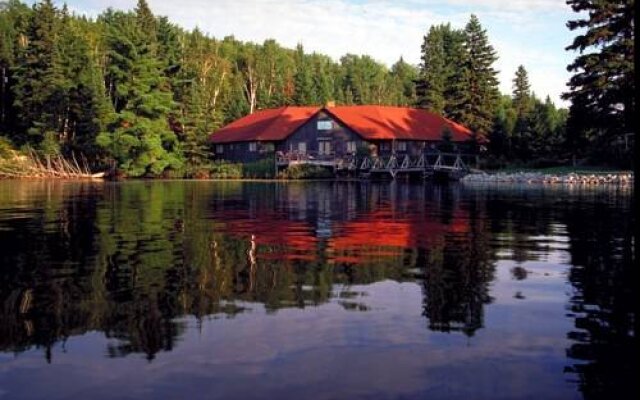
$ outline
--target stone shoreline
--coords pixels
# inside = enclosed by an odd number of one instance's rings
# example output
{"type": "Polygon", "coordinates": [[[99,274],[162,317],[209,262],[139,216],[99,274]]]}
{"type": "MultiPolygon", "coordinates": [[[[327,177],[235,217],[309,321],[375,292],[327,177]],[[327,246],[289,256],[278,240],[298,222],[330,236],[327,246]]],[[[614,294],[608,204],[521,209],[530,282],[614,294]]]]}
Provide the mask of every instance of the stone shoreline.
{"type": "Polygon", "coordinates": [[[516,173],[474,173],[467,175],[461,179],[462,182],[503,183],[542,184],[586,185],[600,185],[604,184],[625,185],[633,185],[635,175],[631,172],[601,173],[578,173],[556,174],[549,174],[533,172],[518,172],[516,173]]]}

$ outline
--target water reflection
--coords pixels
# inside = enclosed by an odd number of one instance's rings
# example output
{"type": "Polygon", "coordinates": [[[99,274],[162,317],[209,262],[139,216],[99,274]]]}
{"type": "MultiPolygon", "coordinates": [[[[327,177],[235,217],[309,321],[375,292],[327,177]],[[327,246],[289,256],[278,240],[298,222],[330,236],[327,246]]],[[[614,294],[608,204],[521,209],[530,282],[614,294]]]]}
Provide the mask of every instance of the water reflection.
{"type": "MultiPolygon", "coordinates": [[[[486,313],[507,278],[510,298],[515,298],[526,314],[545,288],[534,283],[542,277],[562,272],[566,264],[568,275],[560,278],[571,288],[563,315],[548,324],[574,321],[567,341],[565,379],[575,382],[587,399],[621,391],[637,391],[632,378],[638,363],[629,356],[637,348],[632,297],[637,287],[633,277],[633,224],[630,193],[595,192],[573,193],[546,188],[526,191],[385,183],[288,183],[133,182],[110,184],[43,182],[0,182],[0,351],[20,353],[37,347],[51,363],[55,345],[96,330],[108,338],[106,354],[115,358],[142,352],[148,360],[177,347],[190,328],[183,316],[192,316],[201,324],[204,318],[231,318],[263,306],[266,313],[274,314],[284,309],[315,309],[333,302],[347,311],[377,313],[363,286],[389,281],[418,284],[422,292],[422,321],[426,332],[460,335],[470,338],[493,326],[486,322],[486,313]],[[496,277],[501,264],[506,268],[506,276],[496,277]],[[534,263],[547,263],[549,271],[534,263]]],[[[536,330],[525,326],[520,329],[525,335],[536,330]]]]}

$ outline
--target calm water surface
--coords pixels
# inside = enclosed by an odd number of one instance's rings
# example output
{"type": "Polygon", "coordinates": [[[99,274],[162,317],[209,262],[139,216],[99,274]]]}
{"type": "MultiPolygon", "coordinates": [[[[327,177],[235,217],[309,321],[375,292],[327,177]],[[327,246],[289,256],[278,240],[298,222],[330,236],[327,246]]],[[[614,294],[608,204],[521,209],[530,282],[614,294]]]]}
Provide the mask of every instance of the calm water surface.
{"type": "Polygon", "coordinates": [[[395,183],[249,183],[180,182],[70,183],[0,181],[0,399],[127,399],[294,398],[345,399],[364,398],[545,399],[638,398],[634,300],[638,285],[634,249],[633,193],[629,189],[524,187],[441,186],[395,183]]]}

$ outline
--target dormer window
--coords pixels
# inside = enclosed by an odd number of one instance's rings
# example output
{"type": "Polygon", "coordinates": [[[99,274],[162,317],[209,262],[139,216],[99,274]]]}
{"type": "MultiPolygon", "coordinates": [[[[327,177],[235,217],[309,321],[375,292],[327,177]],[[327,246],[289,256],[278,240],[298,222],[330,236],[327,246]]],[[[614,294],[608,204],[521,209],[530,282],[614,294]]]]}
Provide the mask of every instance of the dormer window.
{"type": "Polygon", "coordinates": [[[320,131],[328,131],[333,129],[333,124],[331,120],[318,120],[317,123],[317,130],[320,131]]]}

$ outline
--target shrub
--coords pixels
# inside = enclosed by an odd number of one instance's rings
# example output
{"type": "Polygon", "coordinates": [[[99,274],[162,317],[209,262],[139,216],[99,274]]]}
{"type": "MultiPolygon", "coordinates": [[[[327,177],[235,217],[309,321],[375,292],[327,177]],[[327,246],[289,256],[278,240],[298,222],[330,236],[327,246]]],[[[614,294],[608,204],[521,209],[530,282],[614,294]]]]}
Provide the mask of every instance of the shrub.
{"type": "Polygon", "coordinates": [[[243,177],[243,168],[242,164],[238,163],[231,163],[219,160],[212,163],[209,169],[210,173],[210,177],[216,179],[238,179],[243,177]]]}
{"type": "Polygon", "coordinates": [[[333,172],[329,168],[313,165],[302,164],[300,165],[296,165],[290,166],[278,174],[278,178],[285,179],[318,179],[333,178],[334,176],[333,172]]]}
{"type": "Polygon", "coordinates": [[[248,178],[273,178],[275,174],[275,161],[273,157],[269,157],[253,162],[244,164],[242,173],[243,177],[248,178]]]}
{"type": "Polygon", "coordinates": [[[10,140],[2,136],[0,136],[0,158],[8,158],[12,156],[12,152],[14,151],[14,148],[10,140]]]}

